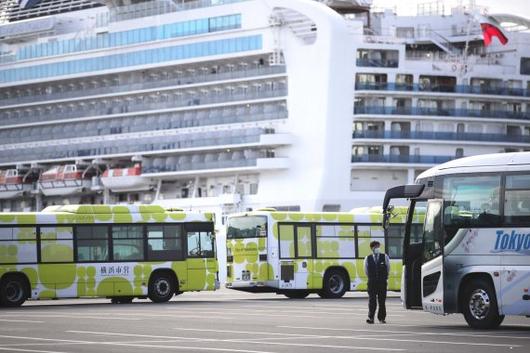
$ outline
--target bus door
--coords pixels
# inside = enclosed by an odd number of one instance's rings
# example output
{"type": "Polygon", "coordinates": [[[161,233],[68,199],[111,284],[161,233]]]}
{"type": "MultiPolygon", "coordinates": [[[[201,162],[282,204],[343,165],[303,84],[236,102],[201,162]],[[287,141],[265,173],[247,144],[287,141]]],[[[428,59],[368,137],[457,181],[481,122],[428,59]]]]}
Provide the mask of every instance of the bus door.
{"type": "Polygon", "coordinates": [[[217,279],[216,272],[218,271],[215,253],[215,241],[213,223],[204,222],[206,223],[192,223],[184,225],[187,245],[187,266],[188,290],[192,290],[215,289],[217,279]]]}
{"type": "Polygon", "coordinates": [[[423,253],[421,269],[421,282],[414,283],[422,288],[422,305],[424,310],[437,314],[444,314],[444,310],[443,265],[443,236],[444,232],[442,220],[443,208],[443,200],[428,200],[423,232],[423,253]]]}
{"type": "Polygon", "coordinates": [[[414,221],[420,222],[420,210],[423,211],[426,203],[421,201],[412,200],[408,211],[403,248],[403,270],[401,288],[401,298],[404,306],[408,309],[422,309],[421,282],[421,266],[423,263],[423,252],[424,248],[423,239],[423,221],[419,227],[414,225],[414,221]]]}
{"type": "Polygon", "coordinates": [[[312,226],[307,224],[282,224],[279,226],[280,240],[280,288],[287,289],[306,289],[311,285],[310,281],[309,264],[313,255],[312,226]]]}

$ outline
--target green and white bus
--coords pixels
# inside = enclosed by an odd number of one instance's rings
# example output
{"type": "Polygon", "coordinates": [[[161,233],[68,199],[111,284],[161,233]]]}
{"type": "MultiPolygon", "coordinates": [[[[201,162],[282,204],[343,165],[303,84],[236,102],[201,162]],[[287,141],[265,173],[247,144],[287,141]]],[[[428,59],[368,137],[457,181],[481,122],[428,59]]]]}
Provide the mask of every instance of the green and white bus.
{"type": "Polygon", "coordinates": [[[383,206],[386,213],[385,220],[392,220],[390,200],[408,198],[410,202],[403,252],[404,270],[402,296],[405,307],[409,309],[420,309],[440,315],[462,313],[469,326],[480,329],[497,328],[506,315],[530,316],[530,152],[485,155],[463,158],[439,165],[420,174],[414,184],[395,187],[387,191],[383,206]],[[410,233],[409,228],[418,209],[426,213],[421,237],[410,233]]]}
{"type": "Polygon", "coordinates": [[[114,303],[127,303],[136,298],[149,298],[154,302],[167,302],[173,295],[188,291],[213,290],[218,289],[218,265],[215,252],[214,217],[213,213],[195,213],[165,209],[159,206],[84,205],[51,206],[38,213],[0,213],[0,304],[6,306],[20,306],[28,299],[99,297],[111,298],[114,303]]]}
{"type": "Polygon", "coordinates": [[[390,255],[391,263],[388,284],[389,290],[400,290],[402,268],[401,255],[406,209],[395,208],[389,231],[386,235],[382,227],[382,208],[360,208],[348,213],[320,213],[278,212],[273,209],[265,209],[235,215],[228,217],[227,234],[227,288],[251,292],[274,292],[292,298],[304,298],[311,293],[317,293],[324,298],[340,298],[348,291],[367,290],[367,279],[364,273],[363,260],[370,252],[369,243],[374,240],[379,241],[383,250],[390,255]]]}

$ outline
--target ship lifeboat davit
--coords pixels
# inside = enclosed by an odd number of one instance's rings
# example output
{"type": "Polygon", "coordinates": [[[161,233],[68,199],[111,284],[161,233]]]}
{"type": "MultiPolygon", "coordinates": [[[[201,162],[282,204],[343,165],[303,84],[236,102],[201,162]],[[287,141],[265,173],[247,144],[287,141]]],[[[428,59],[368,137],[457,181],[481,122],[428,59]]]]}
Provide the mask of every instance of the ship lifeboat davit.
{"type": "Polygon", "coordinates": [[[47,196],[66,195],[78,193],[82,192],[90,188],[91,184],[91,175],[88,175],[82,167],[74,164],[68,164],[70,165],[56,166],[51,168],[42,173],[39,179],[39,187],[43,194],[47,196]]]}
{"type": "Polygon", "coordinates": [[[136,164],[130,168],[115,168],[107,169],[103,174],[101,178],[102,184],[107,188],[114,192],[138,191],[149,190],[152,186],[151,180],[142,176],[142,169],[140,164],[136,164]]]}
{"type": "Polygon", "coordinates": [[[0,199],[7,199],[14,198],[22,196],[26,192],[31,191],[32,185],[32,179],[24,180],[24,176],[20,174],[19,170],[15,169],[9,169],[7,170],[0,170],[0,199]]]}

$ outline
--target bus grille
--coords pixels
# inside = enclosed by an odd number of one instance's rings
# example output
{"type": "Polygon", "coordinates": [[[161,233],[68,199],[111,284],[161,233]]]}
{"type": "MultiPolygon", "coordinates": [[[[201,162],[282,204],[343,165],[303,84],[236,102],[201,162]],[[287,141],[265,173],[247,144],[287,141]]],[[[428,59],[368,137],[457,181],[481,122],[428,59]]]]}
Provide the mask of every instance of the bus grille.
{"type": "Polygon", "coordinates": [[[436,288],[437,288],[441,273],[442,272],[438,272],[428,275],[423,278],[423,296],[425,297],[435,292],[436,288]]]}
{"type": "Polygon", "coordinates": [[[282,265],[281,268],[281,280],[288,282],[292,280],[294,280],[294,265],[282,265]]]}

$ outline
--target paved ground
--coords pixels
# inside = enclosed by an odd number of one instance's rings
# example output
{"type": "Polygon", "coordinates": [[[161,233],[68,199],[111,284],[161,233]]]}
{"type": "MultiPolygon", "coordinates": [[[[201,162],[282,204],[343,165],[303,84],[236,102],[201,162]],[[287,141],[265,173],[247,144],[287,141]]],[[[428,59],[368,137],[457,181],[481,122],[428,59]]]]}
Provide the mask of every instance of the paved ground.
{"type": "Polygon", "coordinates": [[[473,331],[468,328],[460,315],[440,317],[428,313],[404,311],[395,297],[388,300],[389,311],[388,324],[370,326],[365,323],[366,299],[363,294],[350,294],[342,300],[324,300],[312,296],[304,300],[290,300],[280,296],[265,294],[247,294],[223,290],[215,293],[190,293],[182,295],[165,304],[153,304],[144,300],[125,305],[111,305],[108,300],[74,300],[29,302],[19,309],[0,308],[0,351],[53,353],[112,352],[128,353],[151,352],[236,352],[249,353],[324,352],[328,353],[381,351],[386,352],[530,352],[530,318],[509,318],[499,331],[473,331]]]}

